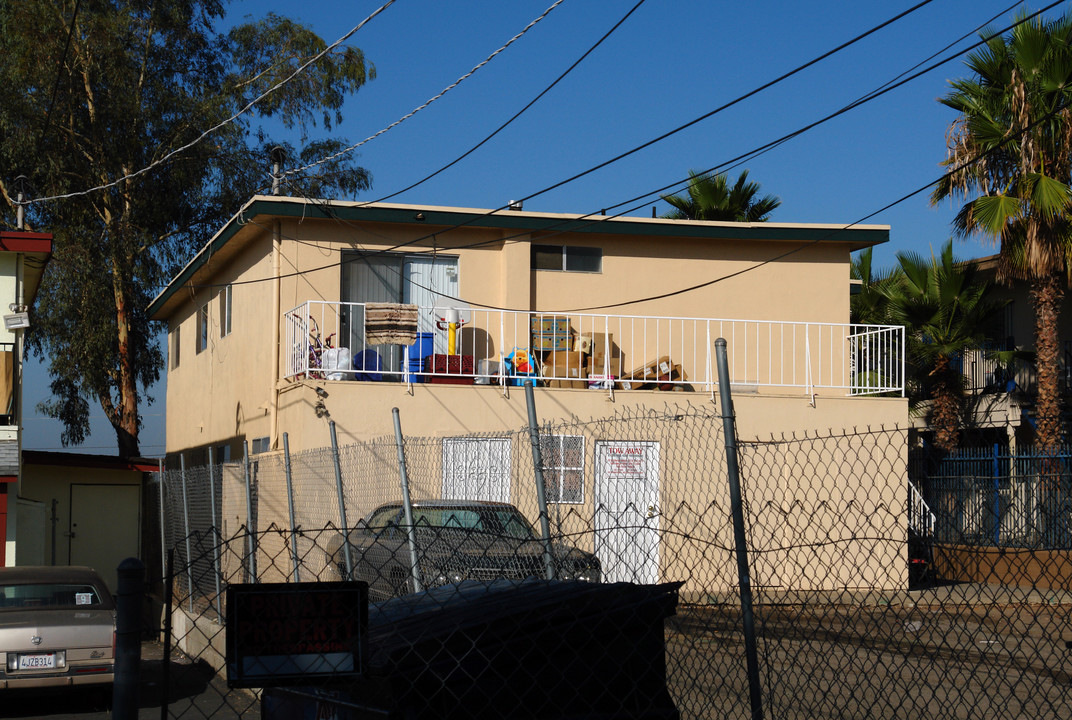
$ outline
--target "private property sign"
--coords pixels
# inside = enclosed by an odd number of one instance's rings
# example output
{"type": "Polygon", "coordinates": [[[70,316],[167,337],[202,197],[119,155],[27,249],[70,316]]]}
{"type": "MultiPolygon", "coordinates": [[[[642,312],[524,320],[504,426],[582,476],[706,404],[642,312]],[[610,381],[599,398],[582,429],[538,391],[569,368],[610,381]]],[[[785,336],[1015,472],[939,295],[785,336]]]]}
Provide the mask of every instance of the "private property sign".
{"type": "Polygon", "coordinates": [[[226,627],[227,680],[229,687],[254,688],[302,684],[325,679],[339,680],[359,677],[363,669],[368,611],[368,588],[365,582],[316,582],[309,583],[236,584],[228,587],[226,627]]]}

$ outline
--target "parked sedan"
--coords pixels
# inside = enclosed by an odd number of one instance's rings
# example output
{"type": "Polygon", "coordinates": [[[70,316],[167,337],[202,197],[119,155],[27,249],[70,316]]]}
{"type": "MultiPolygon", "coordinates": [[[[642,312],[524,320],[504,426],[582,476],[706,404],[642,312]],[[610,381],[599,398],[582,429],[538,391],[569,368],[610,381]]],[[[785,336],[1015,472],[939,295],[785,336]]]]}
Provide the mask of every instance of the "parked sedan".
{"type": "MultiPolygon", "coordinates": [[[[402,503],[387,504],[376,509],[350,535],[350,564],[353,569],[351,578],[369,583],[370,599],[381,600],[415,591],[411,568],[414,553],[417,561],[419,587],[426,588],[472,580],[519,579],[546,576],[545,546],[521,512],[511,504],[483,501],[436,500],[413,503],[414,547],[412,553],[402,503]]],[[[552,547],[552,567],[555,578],[594,582],[600,581],[600,563],[593,554],[555,543],[552,547]]],[[[340,534],[328,546],[329,561],[341,578],[347,578],[347,557],[340,534]]]]}
{"type": "Polygon", "coordinates": [[[103,580],[93,569],[82,567],[0,567],[0,689],[13,688],[101,684],[112,683],[114,675],[115,604],[103,580]]]}

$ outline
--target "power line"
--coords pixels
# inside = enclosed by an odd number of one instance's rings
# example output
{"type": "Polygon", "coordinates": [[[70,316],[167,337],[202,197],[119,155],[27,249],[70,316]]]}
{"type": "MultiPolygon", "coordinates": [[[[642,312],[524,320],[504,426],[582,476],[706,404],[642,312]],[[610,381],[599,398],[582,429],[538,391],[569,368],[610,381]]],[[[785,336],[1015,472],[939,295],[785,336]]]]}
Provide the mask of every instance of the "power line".
{"type": "Polygon", "coordinates": [[[546,17],[565,0],[557,0],[540,15],[533,20],[523,29],[485,59],[440,92],[410,112],[379,131],[363,140],[333,154],[296,169],[285,171],[284,176],[298,174],[324,163],[329,162],[349,153],[387,132],[413,116],[444,96],[447,92],[451,91],[486,65],[494,58],[523,36],[533,27],[546,17]]]}
{"type": "MultiPolygon", "coordinates": [[[[967,48],[906,77],[904,72],[899,76],[900,80],[887,82],[878,89],[804,127],[705,170],[701,174],[712,173],[726,166],[738,163],[767,151],[859,106],[876,99],[887,93],[976,48],[1059,4],[1064,0],[1059,0],[995,33],[983,38],[967,48]]],[[[425,235],[389,248],[372,252],[370,256],[393,252],[402,248],[467,225],[477,220],[495,214],[504,207],[485,213],[470,220],[444,229],[431,235],[425,235]]],[[[661,193],[689,182],[688,177],[655,190],[619,203],[610,207],[611,209],[636,202],[661,193]]],[[[306,200],[318,206],[330,217],[341,223],[350,224],[336,216],[330,204],[306,197],[306,200]]],[[[527,237],[529,233],[521,233],[515,236],[476,243],[468,246],[455,246],[454,250],[500,242],[517,237],[527,237]]],[[[614,215],[600,217],[585,223],[582,227],[606,221],[623,215],[636,209],[631,208],[614,215]]],[[[591,213],[560,223],[569,226],[569,230],[561,232],[574,231],[578,229],[577,223],[590,217],[595,213],[591,213]]],[[[310,272],[331,267],[337,263],[308,271],[310,272]]],[[[846,229],[862,221],[845,226],[846,229]]],[[[923,63],[918,63],[913,67],[918,67],[923,63]]]]}
{"type": "MultiPolygon", "coordinates": [[[[555,311],[559,312],[583,312],[606,309],[666,298],[700,289],[752,271],[828,239],[843,231],[855,226],[922,192],[936,184],[949,174],[960,171],[990,154],[993,150],[978,155],[921,187],[843,227],[832,230],[825,236],[808,242],[797,248],[778,255],[745,269],[689,287],[641,298],[591,307],[555,311]]],[[[989,41],[1061,3],[1056,2],[988,36],[957,54],[944,59],[921,70],[898,81],[885,84],[880,90],[870,93],[819,120],[728,162],[732,162],[755,153],[760,150],[764,151],[867,102],[871,101],[989,41]]],[[[463,226],[469,223],[462,223],[441,231],[396,245],[389,249],[365,253],[353,260],[333,262],[323,266],[281,275],[281,278],[293,277],[336,267],[345,262],[352,262],[387,253],[463,226]]],[[[511,311],[521,311],[517,308],[508,308],[485,304],[447,295],[417,284],[423,289],[436,293],[444,298],[466,303],[471,306],[492,310],[511,311]]],[[[454,250],[501,242],[512,239],[508,237],[448,248],[454,250]]],[[[316,204],[331,216],[332,210],[330,205],[306,197],[309,202],[316,204]]],[[[587,225],[603,222],[625,214],[628,210],[613,216],[606,216],[590,221],[587,225]]],[[[563,222],[575,226],[562,232],[577,231],[576,223],[588,216],[582,216],[563,222]]],[[[673,184],[621,204],[625,204],[665,190],[680,183],[673,184]]],[[[232,283],[237,285],[258,283],[266,280],[261,279],[232,283]]],[[[1002,145],[1014,139],[1034,125],[1005,140],[1002,145]]],[[[720,166],[709,169],[705,173],[712,172],[720,166]]],[[[529,236],[528,232],[513,237],[529,236]]],[[[336,217],[336,222],[347,222],[336,217]]],[[[493,213],[485,213],[482,218],[493,213]]],[[[298,242],[302,242],[295,238],[289,238],[298,242]]],[[[215,287],[211,285],[198,287],[215,287]]]]}
{"type": "Polygon", "coordinates": [[[193,147],[213,133],[238,119],[262,100],[289,82],[311,65],[336,48],[397,0],[388,0],[357,25],[333,43],[298,67],[288,76],[252,100],[228,118],[203,132],[193,140],[169,152],[159,159],[136,171],[127,174],[115,180],[85,190],[31,200],[28,204],[33,204],[84,196],[114,187],[121,183],[146,173],[165,163],[175,156],[193,147]]]}
{"type": "MultiPolygon", "coordinates": [[[[720,167],[769,149],[857,107],[873,100],[982,45],[1063,2],[1059,0],[1013,23],[1002,30],[988,36],[962,51],[933,64],[896,82],[888,83],[879,90],[868,94],[841,109],[786,135],[709,169],[705,173],[713,172],[720,167]]],[[[836,230],[821,238],[790,252],[767,260],[751,268],[695,286],[659,295],[588,308],[580,308],[571,310],[577,312],[623,306],[684,293],[737,276],[794,253],[852,227],[906,200],[939,182],[947,174],[943,175],[884,207],[836,230]]],[[[386,249],[365,253],[366,258],[389,253],[465,226],[479,219],[495,214],[499,210],[493,210],[467,221],[386,249]]],[[[281,278],[294,277],[339,266],[344,261],[338,261],[314,268],[283,274],[281,278]]],[[[457,250],[510,240],[514,237],[526,237],[530,233],[521,233],[514,236],[453,247],[448,249],[457,250]]],[[[472,306],[496,310],[517,310],[513,308],[506,308],[468,301],[462,298],[447,296],[440,293],[442,297],[467,303],[472,306]]],[[[677,186],[688,180],[682,180],[675,183],[626,201],[613,207],[624,205],[677,186]]],[[[571,232],[578,230],[577,223],[590,216],[580,216],[561,223],[571,227],[560,232],[571,232]]],[[[580,227],[588,226],[613,219],[631,211],[627,210],[612,216],[604,216],[585,223],[580,227]]],[[[330,204],[306,198],[310,202],[315,204],[331,217],[334,213],[330,204]]],[[[261,279],[228,283],[234,285],[252,284],[267,281],[261,279]]],[[[961,166],[957,171],[986,156],[985,152],[961,166]]],[[[202,287],[217,287],[211,284],[202,286],[187,286],[191,289],[202,287]]],[[[347,222],[335,216],[335,221],[342,223],[347,222]]]]}
{"type": "Polygon", "coordinates": [[[450,162],[419,180],[402,189],[370,202],[381,202],[413,189],[433,178],[466,158],[492,139],[530,108],[552,89],[592,53],[632,15],[646,0],[639,0],[630,10],[593,45],[542,91],[534,98],[512,116],[479,142],[450,162]]]}
{"type": "MultiPolygon", "coordinates": [[[[521,198],[522,202],[551,191],[634,154],[719,113],[833,55],[884,28],[933,1],[924,0],[916,5],[873,27],[842,44],[726,103],[672,130],[603,162],[545,188],[521,198]]],[[[509,208],[509,204],[488,211],[467,221],[450,227],[440,232],[446,232],[466,226],[478,220],[495,214],[509,208]]],[[[424,236],[381,252],[390,252],[429,238],[424,236]]],[[[656,192],[680,185],[688,180],[681,180],[656,192]]],[[[1052,7],[1064,0],[1060,0],[1048,7],[1052,7]]]]}

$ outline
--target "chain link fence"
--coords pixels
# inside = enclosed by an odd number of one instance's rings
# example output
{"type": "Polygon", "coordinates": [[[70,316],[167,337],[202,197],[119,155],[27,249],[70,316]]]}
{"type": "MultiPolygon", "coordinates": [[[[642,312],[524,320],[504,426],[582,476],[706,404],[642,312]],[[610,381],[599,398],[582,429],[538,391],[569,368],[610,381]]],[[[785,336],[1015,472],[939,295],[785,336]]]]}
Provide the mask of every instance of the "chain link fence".
{"type": "Polygon", "coordinates": [[[272,702],[329,701],[355,716],[419,716],[436,707],[437,717],[478,716],[494,702],[513,702],[512,717],[554,717],[569,701],[574,716],[754,718],[749,689],[757,686],[763,718],[1066,717],[1072,715],[1072,564],[1068,551],[984,547],[963,538],[934,537],[934,527],[946,527],[908,468],[909,431],[885,429],[736,441],[759,666],[749,669],[721,416],[691,406],[658,412],[627,412],[596,420],[549,424],[540,428],[541,473],[536,473],[529,431],[430,438],[405,437],[402,463],[395,438],[297,453],[262,453],[244,462],[163,472],[162,536],[176,555],[172,607],[179,667],[202,667],[215,702],[174,702],[171,717],[256,717],[261,707],[251,691],[225,689],[222,593],[230,583],[363,580],[369,584],[370,679],[344,693],[326,684],[272,696],[272,702]],[[541,517],[537,475],[542,477],[547,513],[541,517]],[[403,503],[403,475],[412,504],[403,503]],[[547,577],[581,582],[547,584],[547,577]]]}

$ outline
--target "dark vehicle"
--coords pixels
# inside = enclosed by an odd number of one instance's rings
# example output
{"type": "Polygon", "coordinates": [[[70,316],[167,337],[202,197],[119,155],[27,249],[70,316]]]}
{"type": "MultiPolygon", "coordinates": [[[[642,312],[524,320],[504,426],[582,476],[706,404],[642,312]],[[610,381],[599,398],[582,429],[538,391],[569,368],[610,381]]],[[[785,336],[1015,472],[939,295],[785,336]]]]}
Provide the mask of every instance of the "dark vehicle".
{"type": "MultiPolygon", "coordinates": [[[[413,503],[414,546],[412,553],[402,503],[382,505],[350,533],[349,561],[353,569],[349,579],[367,581],[371,600],[383,600],[424,589],[471,580],[543,578],[546,572],[543,543],[517,508],[510,504],[484,501],[455,501],[438,500],[413,503]],[[414,582],[411,568],[415,554],[419,584],[414,582]]],[[[596,556],[555,542],[552,546],[553,575],[556,579],[600,582],[600,565],[596,556]]],[[[348,579],[346,553],[340,534],[328,544],[329,561],[341,579],[348,579]]]]}
{"type": "Polygon", "coordinates": [[[115,604],[103,581],[94,570],[83,567],[0,567],[0,659],[0,689],[100,684],[112,683],[114,674],[115,604]]]}

